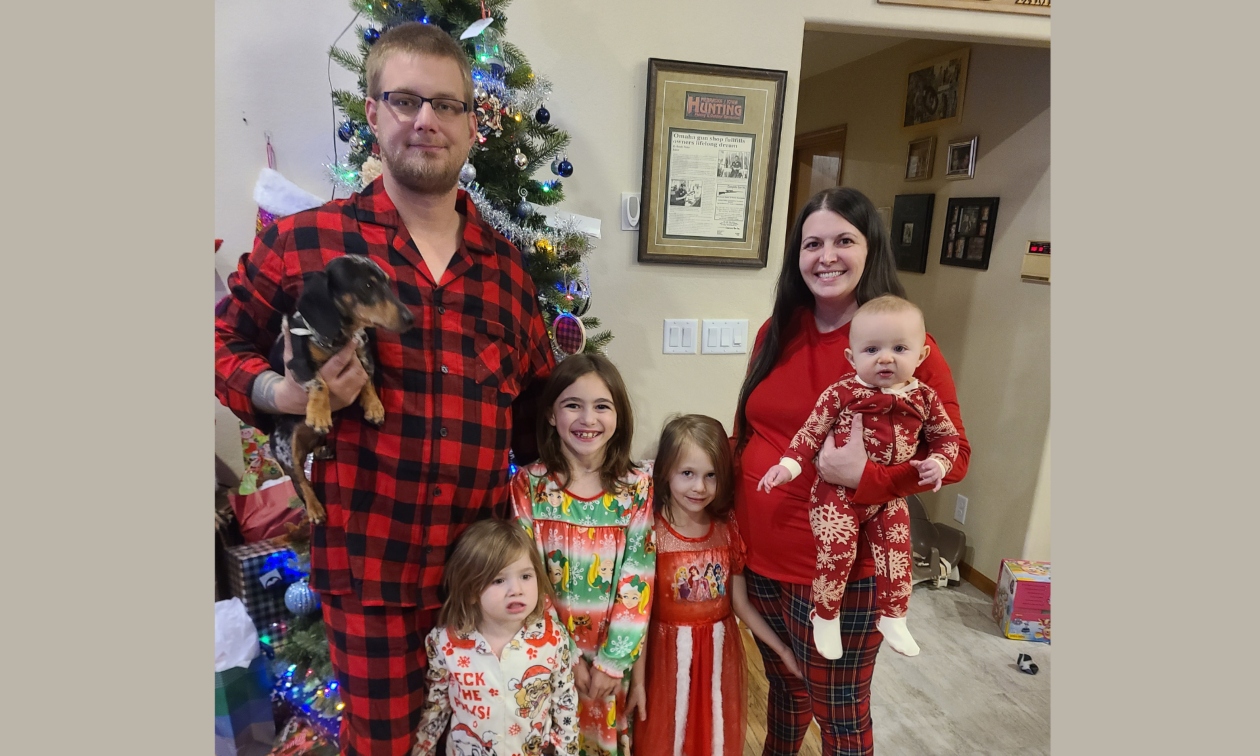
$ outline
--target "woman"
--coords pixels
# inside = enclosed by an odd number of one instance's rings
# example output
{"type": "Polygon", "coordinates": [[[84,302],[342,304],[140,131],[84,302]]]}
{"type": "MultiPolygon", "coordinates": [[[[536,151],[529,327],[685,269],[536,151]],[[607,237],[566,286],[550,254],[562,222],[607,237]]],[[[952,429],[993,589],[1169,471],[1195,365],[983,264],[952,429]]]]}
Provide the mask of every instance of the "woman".
{"type": "MultiPolygon", "coordinates": [[[[815,573],[813,540],[807,516],[811,477],[806,474],[765,494],[755,489],[761,473],[776,463],[823,389],[852,369],[845,357],[851,317],[861,304],[884,293],[904,296],[886,232],[870,199],[852,188],[832,188],[815,195],[800,212],[785,251],[771,316],[759,331],[735,416],[736,470],[735,515],[748,550],[745,574],[751,602],[804,666],[805,683],[788,672],[775,653],[758,641],[768,679],[767,735],[763,756],[796,755],[812,718],[820,723],[824,753],[851,756],[874,753],[869,706],[870,681],[882,636],[876,630],[874,563],[863,539],[840,612],[844,657],[832,662],[819,655],[810,636],[811,582],[815,573]]],[[[860,440],[860,415],[849,441],[837,449],[829,437],[816,465],[827,482],[855,489],[858,504],[878,504],[929,489],[909,462],[889,467],[870,462],[860,440]]],[[[936,391],[963,439],[957,461],[943,483],[958,482],[966,473],[970,453],[950,370],[930,334],[931,353],[914,374],[936,391]]]]}

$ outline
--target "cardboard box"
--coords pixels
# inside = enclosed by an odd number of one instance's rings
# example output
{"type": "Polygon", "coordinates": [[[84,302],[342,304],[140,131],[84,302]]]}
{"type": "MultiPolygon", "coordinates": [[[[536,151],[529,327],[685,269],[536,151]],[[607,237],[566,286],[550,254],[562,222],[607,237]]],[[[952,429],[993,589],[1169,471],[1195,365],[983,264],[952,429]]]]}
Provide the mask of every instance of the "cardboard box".
{"type": "Polygon", "coordinates": [[[1002,560],[993,605],[993,616],[1006,638],[1051,643],[1051,585],[1050,562],[1015,560],[1002,560]]]}

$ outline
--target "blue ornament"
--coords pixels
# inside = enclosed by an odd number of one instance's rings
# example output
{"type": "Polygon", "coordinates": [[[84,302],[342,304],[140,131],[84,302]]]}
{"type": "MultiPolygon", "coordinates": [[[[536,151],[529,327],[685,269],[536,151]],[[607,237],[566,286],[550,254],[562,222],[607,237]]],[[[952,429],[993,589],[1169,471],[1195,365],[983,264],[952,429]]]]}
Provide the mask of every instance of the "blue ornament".
{"type": "Polygon", "coordinates": [[[354,130],[353,124],[348,120],[341,122],[337,133],[340,140],[344,142],[348,142],[353,134],[354,130]]]}
{"type": "Polygon", "coordinates": [[[535,120],[540,124],[545,124],[549,123],[550,117],[550,112],[543,107],[539,107],[535,115],[535,120]]]}
{"type": "Polygon", "coordinates": [[[358,135],[365,143],[369,143],[374,137],[370,127],[365,124],[358,127],[358,135]]]}
{"type": "Polygon", "coordinates": [[[374,28],[369,27],[364,32],[364,40],[370,45],[377,41],[380,36],[380,31],[374,28]]]}
{"type": "Polygon", "coordinates": [[[573,172],[573,166],[567,159],[560,162],[557,168],[558,175],[566,178],[571,176],[573,172]]]}
{"type": "Polygon", "coordinates": [[[523,219],[531,215],[534,211],[533,205],[523,198],[516,206],[515,211],[517,216],[523,219]]]}
{"type": "Polygon", "coordinates": [[[310,588],[307,579],[302,579],[289,586],[285,593],[285,606],[294,614],[300,616],[307,616],[320,608],[320,601],[317,594],[310,588]]]}
{"type": "Polygon", "coordinates": [[[493,77],[497,79],[503,79],[505,72],[505,68],[501,63],[495,62],[490,62],[490,70],[493,77]]]}

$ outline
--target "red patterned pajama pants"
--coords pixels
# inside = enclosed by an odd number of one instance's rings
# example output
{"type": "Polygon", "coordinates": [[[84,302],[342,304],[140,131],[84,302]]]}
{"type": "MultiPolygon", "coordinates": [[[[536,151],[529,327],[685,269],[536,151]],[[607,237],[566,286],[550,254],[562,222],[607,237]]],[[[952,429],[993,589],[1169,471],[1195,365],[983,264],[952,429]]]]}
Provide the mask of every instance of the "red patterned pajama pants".
{"type": "Polygon", "coordinates": [[[363,606],[354,595],[320,594],[331,659],[339,684],[341,699],[344,704],[339,740],[342,756],[408,756],[416,741],[416,733],[425,697],[426,656],[423,641],[436,622],[436,611],[410,607],[384,606],[363,606]]]}
{"type": "Polygon", "coordinates": [[[844,595],[840,613],[844,657],[830,661],[819,654],[812,638],[810,586],[772,580],[746,568],[744,573],[750,604],[762,615],[779,638],[791,647],[806,678],[803,682],[788,671],[776,653],[757,639],[768,682],[766,734],[762,756],[795,756],[799,751],[812,719],[820,726],[823,753],[829,756],[871,756],[874,752],[870,704],[871,679],[883,637],[876,628],[874,579],[868,578],[853,582],[844,595]]]}
{"type": "Polygon", "coordinates": [[[849,501],[845,489],[816,482],[809,517],[817,551],[816,574],[812,593],[816,614],[823,619],[834,619],[837,615],[856,556],[859,533],[868,540],[875,563],[876,598],[879,614],[892,618],[905,617],[912,588],[912,548],[908,507],[904,499],[897,499],[882,505],[860,506],[849,501]]]}

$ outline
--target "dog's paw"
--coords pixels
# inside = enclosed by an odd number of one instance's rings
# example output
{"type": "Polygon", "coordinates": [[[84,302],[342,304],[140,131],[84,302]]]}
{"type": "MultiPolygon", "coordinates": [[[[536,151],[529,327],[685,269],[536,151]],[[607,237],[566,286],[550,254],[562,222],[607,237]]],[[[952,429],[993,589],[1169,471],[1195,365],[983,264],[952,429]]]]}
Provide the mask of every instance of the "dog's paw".
{"type": "Polygon", "coordinates": [[[307,416],[306,423],[314,432],[320,435],[325,435],[331,430],[332,424],[332,419],[331,414],[322,414],[312,413],[307,416]]]}
{"type": "Polygon", "coordinates": [[[330,460],[335,458],[335,451],[329,446],[323,446],[314,452],[314,458],[317,460],[330,460]]]}
{"type": "Polygon", "coordinates": [[[306,508],[308,517],[313,524],[321,524],[325,521],[326,511],[322,504],[317,500],[312,499],[306,502],[306,508]]]}
{"type": "Polygon", "coordinates": [[[385,417],[385,412],[382,403],[374,395],[370,400],[364,403],[363,408],[365,419],[370,423],[376,426],[380,426],[383,422],[385,417]]]}

